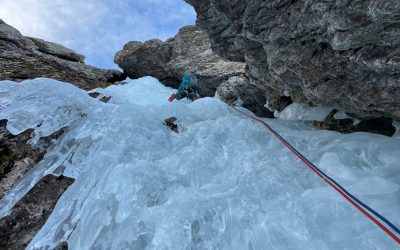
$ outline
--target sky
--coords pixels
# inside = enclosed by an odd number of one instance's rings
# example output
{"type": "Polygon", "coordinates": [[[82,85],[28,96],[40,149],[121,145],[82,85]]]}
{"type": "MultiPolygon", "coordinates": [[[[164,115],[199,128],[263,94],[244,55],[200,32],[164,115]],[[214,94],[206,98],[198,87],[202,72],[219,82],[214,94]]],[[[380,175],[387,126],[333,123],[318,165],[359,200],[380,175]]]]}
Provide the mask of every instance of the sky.
{"type": "Polygon", "coordinates": [[[23,35],[35,37],[61,44],[86,56],[85,63],[103,68],[119,68],[113,62],[114,54],[123,48],[124,44],[130,41],[143,41],[155,38],[163,40],[174,36],[181,27],[195,23],[196,14],[193,8],[182,0],[0,0],[0,18],[7,23],[20,31],[23,35]]]}

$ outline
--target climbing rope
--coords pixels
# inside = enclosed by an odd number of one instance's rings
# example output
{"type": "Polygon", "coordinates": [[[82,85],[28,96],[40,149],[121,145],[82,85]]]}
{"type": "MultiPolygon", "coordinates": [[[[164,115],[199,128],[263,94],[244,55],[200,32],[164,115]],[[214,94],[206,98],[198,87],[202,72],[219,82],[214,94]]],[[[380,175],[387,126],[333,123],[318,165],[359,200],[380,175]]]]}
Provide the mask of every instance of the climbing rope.
{"type": "Polygon", "coordinates": [[[395,235],[389,228],[390,228],[400,236],[400,230],[392,223],[384,217],[361,201],[349,192],[343,187],[317,167],[297,150],[271,127],[267,123],[240,110],[235,107],[231,107],[235,110],[241,114],[254,121],[259,123],[265,127],[281,142],[296,156],[308,167],[315,173],[325,182],[330,186],[348,201],[356,208],[380,228],[394,240],[400,245],[400,237],[395,235]],[[387,226],[383,225],[384,222],[387,226]]]}

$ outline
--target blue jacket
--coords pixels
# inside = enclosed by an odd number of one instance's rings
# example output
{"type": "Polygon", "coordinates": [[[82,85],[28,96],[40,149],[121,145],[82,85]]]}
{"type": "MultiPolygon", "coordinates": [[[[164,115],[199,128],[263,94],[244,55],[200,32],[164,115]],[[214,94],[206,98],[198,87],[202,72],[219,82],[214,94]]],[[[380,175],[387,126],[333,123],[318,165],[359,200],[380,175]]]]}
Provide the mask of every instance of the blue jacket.
{"type": "Polygon", "coordinates": [[[179,86],[178,91],[178,93],[182,93],[181,92],[185,85],[191,86],[190,85],[190,80],[191,76],[189,74],[185,73],[182,81],[179,86]]]}

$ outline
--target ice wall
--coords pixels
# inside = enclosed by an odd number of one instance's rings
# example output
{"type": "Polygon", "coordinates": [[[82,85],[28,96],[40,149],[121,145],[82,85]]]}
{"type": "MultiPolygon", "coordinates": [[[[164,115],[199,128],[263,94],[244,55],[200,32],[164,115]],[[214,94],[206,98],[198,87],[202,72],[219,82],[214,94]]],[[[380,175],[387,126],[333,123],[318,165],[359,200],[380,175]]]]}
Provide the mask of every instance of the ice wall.
{"type": "MultiPolygon", "coordinates": [[[[21,84],[0,81],[0,119],[10,118],[9,129],[16,133],[33,126],[39,134],[47,135],[61,127],[69,126],[69,130],[48,155],[25,180],[25,184],[17,188],[0,203],[3,213],[42,176],[55,170],[77,179],[75,183],[64,193],[45,225],[29,245],[28,249],[52,248],[66,239],[70,249],[396,249],[397,244],[319,179],[262,127],[240,115],[215,98],[205,98],[192,103],[186,100],[170,103],[166,100],[174,90],[164,87],[154,78],[142,78],[121,86],[112,86],[99,92],[112,96],[110,103],[105,104],[89,97],[86,92],[64,83],[46,79],[26,81],[21,84]],[[181,133],[175,134],[161,124],[169,116],[178,117],[181,133]]],[[[266,121],[312,161],[365,202],[400,226],[400,170],[399,163],[400,139],[364,133],[345,135],[330,131],[319,131],[300,122],[277,119],[266,121]]]]}

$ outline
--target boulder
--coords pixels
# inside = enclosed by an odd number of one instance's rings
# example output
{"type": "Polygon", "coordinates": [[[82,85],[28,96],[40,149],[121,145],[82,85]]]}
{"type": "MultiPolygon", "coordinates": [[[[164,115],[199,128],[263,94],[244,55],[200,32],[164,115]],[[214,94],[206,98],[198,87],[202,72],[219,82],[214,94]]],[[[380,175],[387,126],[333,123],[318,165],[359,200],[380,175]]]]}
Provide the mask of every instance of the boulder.
{"type": "Polygon", "coordinates": [[[85,56],[78,54],[74,51],[63,46],[58,44],[31,37],[27,37],[33,41],[38,48],[39,51],[43,53],[55,56],[61,59],[68,60],[75,62],[79,62],[84,63],[85,57],[85,56]]]}
{"type": "Polygon", "coordinates": [[[193,72],[199,80],[200,85],[206,96],[214,96],[217,91],[222,100],[229,104],[236,103],[240,104],[249,109],[258,115],[270,117],[272,113],[265,108],[266,100],[265,95],[277,95],[279,99],[279,93],[271,89],[270,92],[251,84],[245,74],[245,64],[240,62],[231,62],[223,59],[212,51],[210,42],[207,33],[195,26],[186,26],[181,29],[175,37],[163,42],[159,40],[155,39],[144,42],[133,41],[126,44],[123,49],[115,55],[115,61],[124,71],[131,78],[137,78],[147,76],[152,76],[159,79],[162,83],[173,88],[177,88],[185,71],[193,72]]]}
{"type": "Polygon", "coordinates": [[[61,129],[49,136],[40,138],[38,146],[34,147],[27,142],[35,136],[34,129],[29,129],[17,135],[11,134],[7,129],[7,120],[0,120],[0,199],[2,199],[6,194],[17,182],[43,158],[48,149],[53,143],[56,140],[65,132],[66,128],[61,129]]]}
{"type": "Polygon", "coordinates": [[[176,133],[179,133],[177,121],[177,118],[175,117],[170,117],[165,119],[163,124],[166,126],[172,131],[176,133]]]}
{"type": "Polygon", "coordinates": [[[139,42],[135,41],[127,43],[122,50],[117,53],[114,60],[124,71],[130,78],[137,78],[147,76],[152,76],[158,79],[167,86],[177,88],[181,81],[184,72],[189,71],[194,72],[198,78],[201,86],[207,96],[213,96],[218,86],[232,76],[244,75],[245,63],[230,62],[223,59],[212,51],[209,39],[207,34],[195,26],[186,26],[180,30],[176,36],[164,42],[156,39],[143,42],[139,42]]]}
{"type": "Polygon", "coordinates": [[[0,80],[6,80],[19,81],[43,77],[56,79],[62,81],[69,82],[81,88],[89,90],[98,87],[104,87],[108,86],[114,82],[123,80],[127,77],[121,71],[101,69],[84,64],[84,56],[80,55],[69,49],[57,44],[34,38],[25,37],[17,30],[0,19],[0,80]]]}

